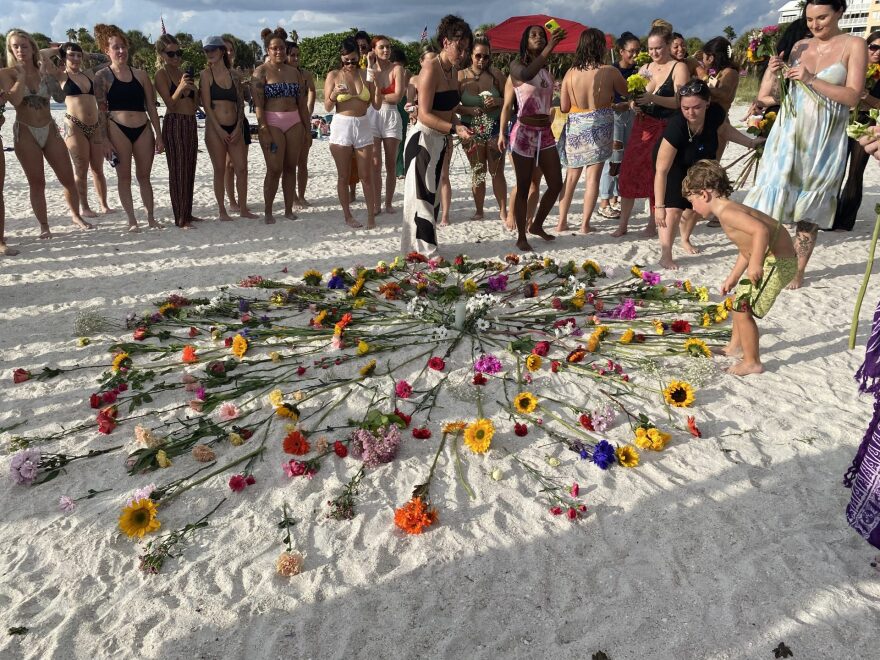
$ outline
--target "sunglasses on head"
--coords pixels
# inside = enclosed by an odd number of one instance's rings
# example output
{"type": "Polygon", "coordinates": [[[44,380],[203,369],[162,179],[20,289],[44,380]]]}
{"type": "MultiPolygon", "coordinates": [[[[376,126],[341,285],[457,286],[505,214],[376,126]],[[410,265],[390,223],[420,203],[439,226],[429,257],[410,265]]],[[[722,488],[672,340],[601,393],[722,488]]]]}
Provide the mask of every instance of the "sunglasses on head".
{"type": "Polygon", "coordinates": [[[680,97],[685,97],[701,95],[706,93],[709,89],[707,84],[701,80],[694,80],[682,86],[678,92],[680,97]]]}
{"type": "Polygon", "coordinates": [[[872,44],[868,46],[868,50],[872,52],[876,52],[876,51],[880,50],[880,44],[872,44]]]}
{"type": "Polygon", "coordinates": [[[182,56],[181,50],[177,49],[179,50],[174,50],[172,51],[168,50],[164,51],[164,53],[167,57],[172,58],[178,58],[182,56]]]}

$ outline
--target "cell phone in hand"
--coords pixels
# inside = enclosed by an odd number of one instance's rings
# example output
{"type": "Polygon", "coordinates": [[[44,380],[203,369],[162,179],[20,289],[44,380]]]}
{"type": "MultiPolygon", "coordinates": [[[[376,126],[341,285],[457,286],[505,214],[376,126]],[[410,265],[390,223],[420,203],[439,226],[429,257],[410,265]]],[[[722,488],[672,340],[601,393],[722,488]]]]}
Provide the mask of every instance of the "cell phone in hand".
{"type": "Polygon", "coordinates": [[[194,76],[194,70],[192,66],[190,66],[185,69],[184,73],[192,79],[194,76]]]}
{"type": "Polygon", "coordinates": [[[108,159],[107,157],[108,164],[109,163],[112,168],[116,168],[119,163],[119,159],[117,154],[113,151],[108,159]]]}

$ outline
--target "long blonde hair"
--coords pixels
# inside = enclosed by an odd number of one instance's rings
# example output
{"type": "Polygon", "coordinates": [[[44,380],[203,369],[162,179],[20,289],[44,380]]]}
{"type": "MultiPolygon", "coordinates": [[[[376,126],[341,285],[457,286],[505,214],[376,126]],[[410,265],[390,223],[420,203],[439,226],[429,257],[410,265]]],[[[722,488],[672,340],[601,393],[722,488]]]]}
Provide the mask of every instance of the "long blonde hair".
{"type": "Polygon", "coordinates": [[[6,34],[6,52],[7,66],[14,66],[16,61],[11,46],[11,38],[18,37],[26,39],[30,44],[32,51],[32,61],[35,67],[39,69],[39,48],[31,35],[23,30],[13,29],[6,34]]]}

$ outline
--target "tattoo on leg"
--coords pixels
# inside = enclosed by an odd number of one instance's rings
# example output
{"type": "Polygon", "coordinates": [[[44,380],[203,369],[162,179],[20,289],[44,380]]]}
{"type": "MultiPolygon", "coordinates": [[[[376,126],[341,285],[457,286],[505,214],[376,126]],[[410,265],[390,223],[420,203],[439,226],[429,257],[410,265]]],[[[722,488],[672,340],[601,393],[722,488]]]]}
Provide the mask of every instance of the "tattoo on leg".
{"type": "Polygon", "coordinates": [[[818,225],[807,221],[799,221],[796,226],[796,235],[795,248],[796,254],[800,257],[809,257],[810,254],[815,244],[818,233],[818,225]]]}

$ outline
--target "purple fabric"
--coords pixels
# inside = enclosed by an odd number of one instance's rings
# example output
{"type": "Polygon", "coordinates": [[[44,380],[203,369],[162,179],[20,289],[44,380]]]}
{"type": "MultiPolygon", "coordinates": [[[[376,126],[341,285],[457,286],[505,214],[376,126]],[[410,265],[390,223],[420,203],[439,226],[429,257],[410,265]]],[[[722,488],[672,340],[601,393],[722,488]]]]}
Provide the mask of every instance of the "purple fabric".
{"type": "Polygon", "coordinates": [[[846,513],[849,524],[873,546],[880,548],[880,303],[874,317],[871,337],[868,342],[865,361],[856,374],[860,391],[873,393],[875,398],[873,416],[852,465],[844,477],[844,485],[853,491],[846,513]]]}

